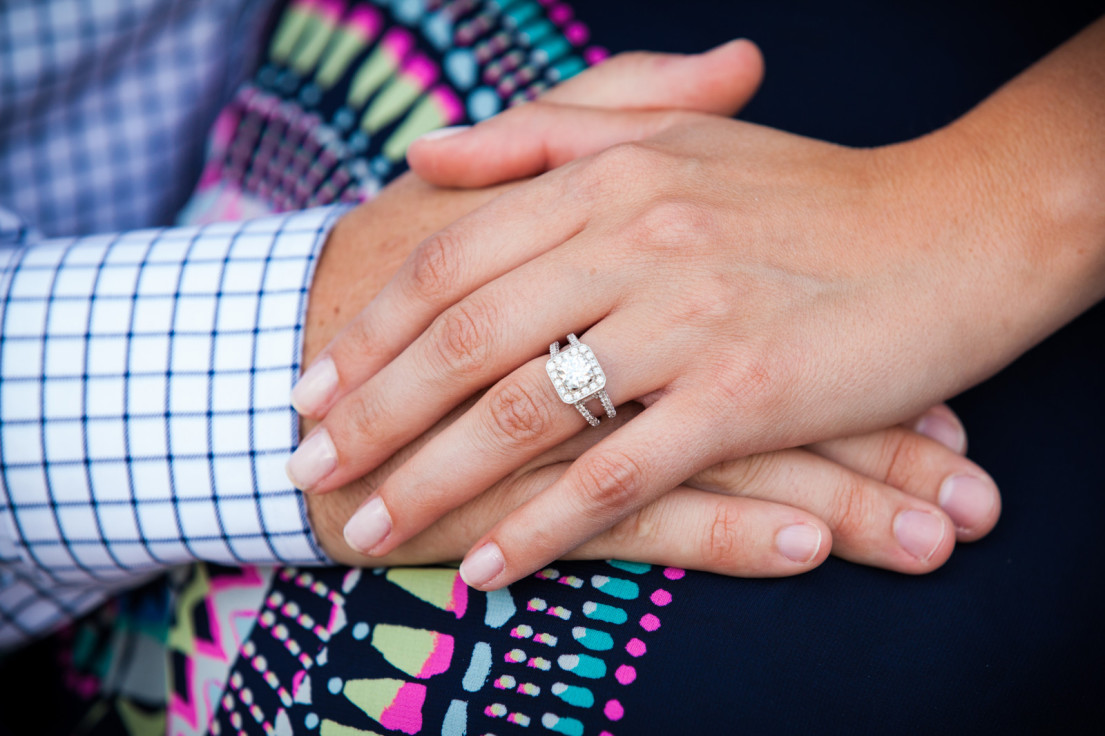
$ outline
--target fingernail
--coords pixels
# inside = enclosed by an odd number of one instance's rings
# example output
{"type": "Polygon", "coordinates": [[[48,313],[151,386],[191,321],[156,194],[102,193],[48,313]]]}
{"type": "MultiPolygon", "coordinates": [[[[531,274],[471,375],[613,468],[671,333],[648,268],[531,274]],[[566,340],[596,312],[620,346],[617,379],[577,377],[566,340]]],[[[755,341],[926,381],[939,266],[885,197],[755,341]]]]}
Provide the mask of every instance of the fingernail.
{"type": "Polygon", "coordinates": [[[971,475],[962,474],[950,476],[943,481],[938,496],[938,504],[949,516],[960,530],[970,531],[983,522],[990,516],[998,499],[998,491],[992,481],[971,475]]]}
{"type": "Polygon", "coordinates": [[[309,435],[299,446],[286,463],[286,472],[293,485],[301,490],[307,491],[332,472],[337,463],[337,451],[326,428],[319,427],[309,435]]]}
{"type": "Polygon", "coordinates": [[[300,415],[320,415],[338,385],[338,376],[335,365],[332,359],[327,356],[314,362],[295,385],[291,393],[291,404],[300,415]]]}
{"type": "Polygon", "coordinates": [[[349,546],[357,551],[367,555],[387,537],[392,528],[392,521],[385,504],[377,495],[356,511],[344,528],[344,537],[349,546]]]}
{"type": "Polygon", "coordinates": [[[942,413],[927,413],[920,418],[914,427],[914,431],[930,438],[940,443],[959,454],[964,454],[966,447],[966,435],[962,426],[956,421],[952,420],[942,413]]]}
{"type": "Polygon", "coordinates": [[[437,129],[428,132],[418,137],[413,143],[432,141],[443,139],[466,131],[470,129],[471,125],[456,125],[437,129]]]}
{"type": "Polygon", "coordinates": [[[785,527],[778,532],[775,539],[777,548],[781,554],[796,563],[809,563],[816,555],[821,545],[822,533],[818,528],[810,524],[800,523],[785,527]]]}
{"type": "Polygon", "coordinates": [[[495,543],[489,542],[467,556],[462,563],[459,570],[461,576],[466,584],[472,587],[478,587],[484,585],[500,574],[505,567],[505,562],[502,552],[495,543]]]}
{"type": "Polygon", "coordinates": [[[930,559],[940,545],[946,532],[943,520],[931,513],[913,510],[907,510],[898,514],[893,525],[894,533],[899,543],[905,550],[918,559],[924,562],[930,559]]]}

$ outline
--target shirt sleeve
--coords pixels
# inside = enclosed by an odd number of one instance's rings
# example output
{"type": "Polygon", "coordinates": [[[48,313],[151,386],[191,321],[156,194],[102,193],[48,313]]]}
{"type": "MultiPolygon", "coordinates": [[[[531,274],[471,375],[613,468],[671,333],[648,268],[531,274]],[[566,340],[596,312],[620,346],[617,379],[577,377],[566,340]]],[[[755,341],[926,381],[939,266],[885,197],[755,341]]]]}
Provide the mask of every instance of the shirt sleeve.
{"type": "Polygon", "coordinates": [[[316,258],[342,208],[329,207],[241,222],[64,239],[41,240],[12,214],[0,210],[0,651],[48,631],[95,606],[117,590],[136,585],[168,567],[198,559],[227,564],[262,563],[317,564],[328,562],[311,533],[303,499],[286,478],[283,465],[298,441],[298,420],[287,398],[298,375],[307,296],[316,258]]]}

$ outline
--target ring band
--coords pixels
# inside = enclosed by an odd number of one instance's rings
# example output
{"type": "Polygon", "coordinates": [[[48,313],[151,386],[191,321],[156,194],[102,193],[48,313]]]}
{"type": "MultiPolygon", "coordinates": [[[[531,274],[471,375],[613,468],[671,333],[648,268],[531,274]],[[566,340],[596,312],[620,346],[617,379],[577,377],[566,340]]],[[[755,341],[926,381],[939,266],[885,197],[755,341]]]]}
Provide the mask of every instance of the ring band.
{"type": "Polygon", "coordinates": [[[561,352],[559,341],[550,344],[550,358],[547,363],[546,368],[554,387],[563,402],[574,405],[587,422],[592,426],[598,426],[600,422],[587,408],[584,402],[591,398],[599,398],[608,419],[616,416],[616,410],[605,389],[606,376],[590,348],[580,342],[574,334],[568,334],[568,340],[570,345],[561,352]]]}

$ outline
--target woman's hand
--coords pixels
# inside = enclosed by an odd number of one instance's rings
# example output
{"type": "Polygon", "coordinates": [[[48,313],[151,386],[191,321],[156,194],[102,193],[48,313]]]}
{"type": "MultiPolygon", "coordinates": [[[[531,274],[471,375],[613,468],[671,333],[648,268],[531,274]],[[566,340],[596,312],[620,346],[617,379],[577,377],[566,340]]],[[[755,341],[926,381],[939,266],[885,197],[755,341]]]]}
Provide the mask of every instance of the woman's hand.
{"type": "MultiPolygon", "coordinates": [[[[1001,500],[983,470],[962,457],[967,440],[960,422],[946,407],[936,407],[905,428],[896,428],[804,449],[758,455],[713,466],[564,556],[580,558],[623,557],[741,576],[789,575],[818,566],[828,552],[865,564],[917,571],[939,567],[951,552],[955,536],[962,542],[984,536],[997,520],[1001,500]],[[910,517],[938,530],[932,539],[910,534],[910,517]],[[940,515],[929,513],[935,501],[946,507],[958,529],[955,535],[940,515]]],[[[307,495],[313,530],[331,558],[349,564],[420,564],[456,560],[496,522],[560,478],[575,459],[639,412],[637,404],[625,405],[616,420],[604,422],[598,431],[581,433],[546,452],[383,556],[364,556],[366,525],[351,517],[388,477],[474,404],[474,397],[367,475],[332,493],[307,495]]],[[[422,238],[505,190],[441,190],[408,176],[388,187],[380,197],[347,215],[326,246],[313,283],[304,342],[304,359],[309,362],[385,283],[422,238]]],[[[304,419],[305,434],[313,423],[304,419]]]]}
{"type": "MultiPolygon", "coordinates": [[[[933,569],[945,561],[955,542],[976,539],[988,532],[999,515],[1000,498],[985,472],[962,456],[967,441],[961,424],[948,408],[938,406],[907,426],[805,448],[718,463],[564,556],[577,558],[622,557],[743,576],[785,575],[803,572],[821,563],[828,552],[862,563],[912,571],[933,569]],[[937,532],[927,540],[911,533],[910,519],[937,532]],[[936,502],[947,508],[957,532],[932,508],[936,502]]],[[[349,520],[388,477],[476,403],[472,398],[368,474],[333,492],[306,496],[313,528],[322,546],[333,559],[350,564],[416,564],[456,560],[494,524],[564,475],[571,462],[638,413],[637,404],[626,405],[615,420],[604,422],[598,431],[579,433],[531,461],[385,555],[369,558],[355,548],[366,550],[364,516],[349,520]]],[[[352,316],[380,290],[421,239],[506,190],[441,190],[408,175],[387,188],[379,198],[349,213],[328,241],[313,282],[304,342],[305,362],[319,354],[352,316]]],[[[314,425],[304,419],[304,434],[314,425]]]]}
{"type": "MultiPolygon", "coordinates": [[[[703,472],[564,556],[569,557],[624,557],[742,576],[782,575],[803,572],[821,563],[830,548],[839,556],[867,564],[916,571],[939,567],[953,548],[953,534],[940,515],[928,513],[934,500],[948,507],[961,541],[979,538],[992,528],[1001,507],[996,489],[983,471],[962,457],[966,441],[962,427],[951,411],[939,406],[909,425],[917,431],[897,428],[801,450],[789,450],[722,463],[703,472]],[[910,517],[938,530],[931,540],[910,536],[910,517]]],[[[421,238],[490,199],[503,190],[440,190],[407,176],[390,187],[377,199],[348,214],[327,244],[313,284],[305,338],[305,361],[314,358],[353,314],[381,288],[421,238]]],[[[572,461],[638,412],[636,404],[594,432],[580,433],[532,461],[386,555],[368,558],[348,545],[342,533],[347,527],[354,547],[365,548],[363,523],[350,517],[393,471],[474,404],[473,398],[369,474],[334,492],[306,496],[314,530],[329,556],[347,564],[418,564],[456,559],[494,523],[561,477],[572,461]]],[[[313,424],[304,420],[305,434],[313,424]]]]}
{"type": "MultiPolygon", "coordinates": [[[[947,219],[947,205],[923,201],[927,188],[900,178],[926,165],[894,159],[905,152],[850,150],[718,117],[666,113],[662,131],[642,142],[622,145],[563,167],[510,191],[425,241],[357,320],[363,335],[398,334],[413,342],[395,359],[366,340],[329,352],[339,374],[352,384],[369,379],[332,408],[302,446],[331,442],[339,462],[305,490],[321,493],[365,474],[474,393],[494,383],[479,401],[390,475],[377,490],[371,512],[354,520],[382,538],[359,537],[363,548],[381,556],[586,426],[576,410],[560,401],[546,372],[547,344],[575,331],[592,348],[609,378],[606,388],[615,405],[636,399],[647,409],[583,454],[561,477],[494,527],[462,569],[468,582],[479,587],[506,584],[577,547],[704,469],[727,460],[893,425],[954,393],[1012,357],[994,349],[990,326],[1002,315],[984,287],[989,277],[983,253],[965,258],[958,248],[967,234],[947,219]],[[978,310],[978,322],[949,324],[964,307],[978,310]],[[940,224],[923,219],[940,210],[940,224]]],[[[891,558],[886,566],[911,572],[928,571],[932,554],[952,528],[931,495],[922,515],[906,515],[877,531],[897,548],[894,531],[924,541],[925,553],[891,558]]]]}
{"type": "MultiPolygon", "coordinates": [[[[1043,190],[994,162],[994,131],[985,114],[921,141],[875,151],[854,151],[712,116],[560,109],[548,105],[523,107],[512,117],[534,131],[560,132],[559,123],[584,120],[588,131],[635,127],[649,137],[575,162],[512,191],[426,241],[358,321],[353,334],[391,336],[386,343],[339,341],[326,352],[341,386],[326,402],[368,379],[333,408],[303,447],[331,461],[298,480],[321,492],[363,472],[480,387],[497,382],[471,409],[406,462],[378,490],[374,528],[381,540],[372,551],[383,555],[454,507],[579,429],[583,422],[555,396],[541,358],[523,363],[564,332],[584,330],[611,379],[607,387],[616,402],[638,398],[648,409],[584,454],[560,479],[493,529],[463,568],[470,581],[484,588],[506,584],[579,544],[694,473],[727,458],[888,425],[988,375],[1098,296],[1077,267],[1101,270],[1095,251],[1083,247],[1039,251],[1041,232],[1088,227],[1086,218],[1064,221],[1034,195],[1043,190]]],[[[941,529],[895,523],[895,530],[936,542],[941,529]]],[[[537,159],[543,165],[572,157],[543,139],[537,159]]],[[[504,118],[471,131],[497,131],[496,141],[511,142],[504,118]]],[[[1019,166],[1036,161],[1028,155],[1009,159],[1019,166]]]]}

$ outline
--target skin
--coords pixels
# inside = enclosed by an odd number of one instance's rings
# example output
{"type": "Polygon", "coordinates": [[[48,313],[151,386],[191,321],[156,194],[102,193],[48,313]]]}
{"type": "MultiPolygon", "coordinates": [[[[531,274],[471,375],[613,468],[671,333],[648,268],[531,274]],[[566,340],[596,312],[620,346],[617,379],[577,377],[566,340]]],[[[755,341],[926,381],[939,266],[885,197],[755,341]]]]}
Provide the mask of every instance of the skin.
{"type": "MultiPolygon", "coordinates": [[[[995,523],[1001,506],[996,489],[983,471],[964,457],[965,435],[956,417],[945,407],[937,407],[912,423],[919,431],[896,427],[840,441],[720,462],[564,555],[583,558],[625,557],[737,575],[785,575],[805,571],[820,563],[830,551],[856,561],[920,573],[943,564],[955,543],[983,537],[995,523]],[[905,550],[895,535],[895,518],[911,511],[936,519],[940,538],[915,554],[905,550]],[[985,486],[982,504],[952,506],[950,522],[935,505],[950,477],[976,478],[985,486]],[[780,553],[779,534],[794,525],[815,537],[815,547],[796,556],[780,553]]],[[[380,291],[422,239],[514,187],[469,191],[436,189],[408,175],[387,189],[379,198],[352,211],[337,226],[325,248],[312,286],[305,335],[305,362],[311,362],[328,343],[369,351],[387,334],[354,336],[362,323],[350,320],[380,291]],[[331,342],[341,330],[342,341],[331,342]]],[[[615,421],[605,421],[599,430],[581,433],[544,452],[385,555],[369,558],[349,547],[342,535],[351,514],[413,455],[477,402],[474,396],[370,473],[331,493],[307,495],[313,525],[326,552],[336,560],[350,564],[415,564],[457,559],[496,522],[560,478],[575,459],[640,412],[639,404],[624,404],[615,421]]],[[[714,54],[690,59],[652,55],[629,55],[604,65],[605,75],[585,77],[558,90],[560,99],[596,98],[625,106],[658,102],[663,95],[673,105],[742,104],[754,89],[760,73],[758,53],[749,44],[738,44],[714,54]],[[652,79],[646,90],[657,98],[617,98],[626,76],[652,79]],[[747,75],[733,74],[734,65],[744,64],[747,75]]],[[[308,433],[314,423],[305,418],[302,431],[308,433]]]]}
{"type": "MultiPolygon", "coordinates": [[[[854,561],[913,572],[924,572],[944,564],[956,541],[976,540],[991,530],[1001,510],[995,487],[990,504],[966,510],[923,561],[904,550],[893,535],[894,517],[903,511],[942,514],[934,507],[948,478],[966,475],[993,484],[983,470],[963,456],[967,439],[960,422],[946,406],[937,406],[909,425],[924,421],[932,437],[902,426],[826,443],[723,462],[709,468],[562,556],[568,559],[624,558],[743,576],[776,576],[800,573],[818,566],[830,552],[854,561]],[[778,532],[792,525],[815,528],[821,536],[813,553],[798,560],[787,558],[777,547],[778,532]]],[[[400,467],[478,401],[476,395],[368,474],[331,493],[306,495],[313,528],[328,556],[347,565],[423,564],[457,560],[497,522],[561,478],[576,458],[641,413],[640,404],[625,404],[614,421],[605,420],[597,430],[581,432],[530,461],[384,555],[367,556],[348,545],[343,532],[351,516],[400,467]]],[[[422,238],[503,192],[502,188],[481,191],[441,190],[408,175],[389,187],[378,199],[354,210],[337,226],[325,248],[312,285],[305,333],[304,360],[311,360],[384,285],[422,238]]],[[[315,423],[305,418],[302,429],[307,434],[315,423]]]]}
{"type": "MultiPolygon", "coordinates": [[[[598,109],[551,100],[503,115],[467,133],[426,143],[410,152],[415,169],[438,183],[472,187],[579,159],[505,193],[426,239],[343,335],[324,351],[340,378],[334,393],[309,411],[326,419],[307,439],[325,437],[335,455],[334,467],[307,490],[324,493],[361,476],[488,384],[491,389],[391,473],[374,492],[388,510],[388,535],[370,551],[386,556],[454,509],[578,433],[582,420],[556,400],[537,355],[567,326],[593,345],[609,375],[615,404],[636,399],[646,410],[601,437],[548,486],[505,516],[476,545],[482,568],[469,582],[488,589],[507,584],[617,525],[706,469],[791,447],[857,472],[879,475],[826,437],[867,437],[992,374],[1101,296],[1105,224],[1098,203],[1102,187],[1102,26],[1101,22],[1030,70],[959,122],[923,139],[881,149],[846,149],[710,114],[653,110],[651,105],[598,109]]],[[[941,557],[942,535],[932,553],[903,559],[902,497],[881,491],[855,498],[891,498],[899,513],[871,513],[876,538],[897,540],[868,562],[920,573],[941,557]]],[[[805,476],[799,484],[777,483],[771,501],[825,516],[831,504],[805,476]]],[[[908,501],[943,526],[941,487],[908,501]]],[[[846,557],[852,525],[831,530],[846,557]]],[[[975,515],[992,521],[998,516],[994,502],[975,515]]]]}

